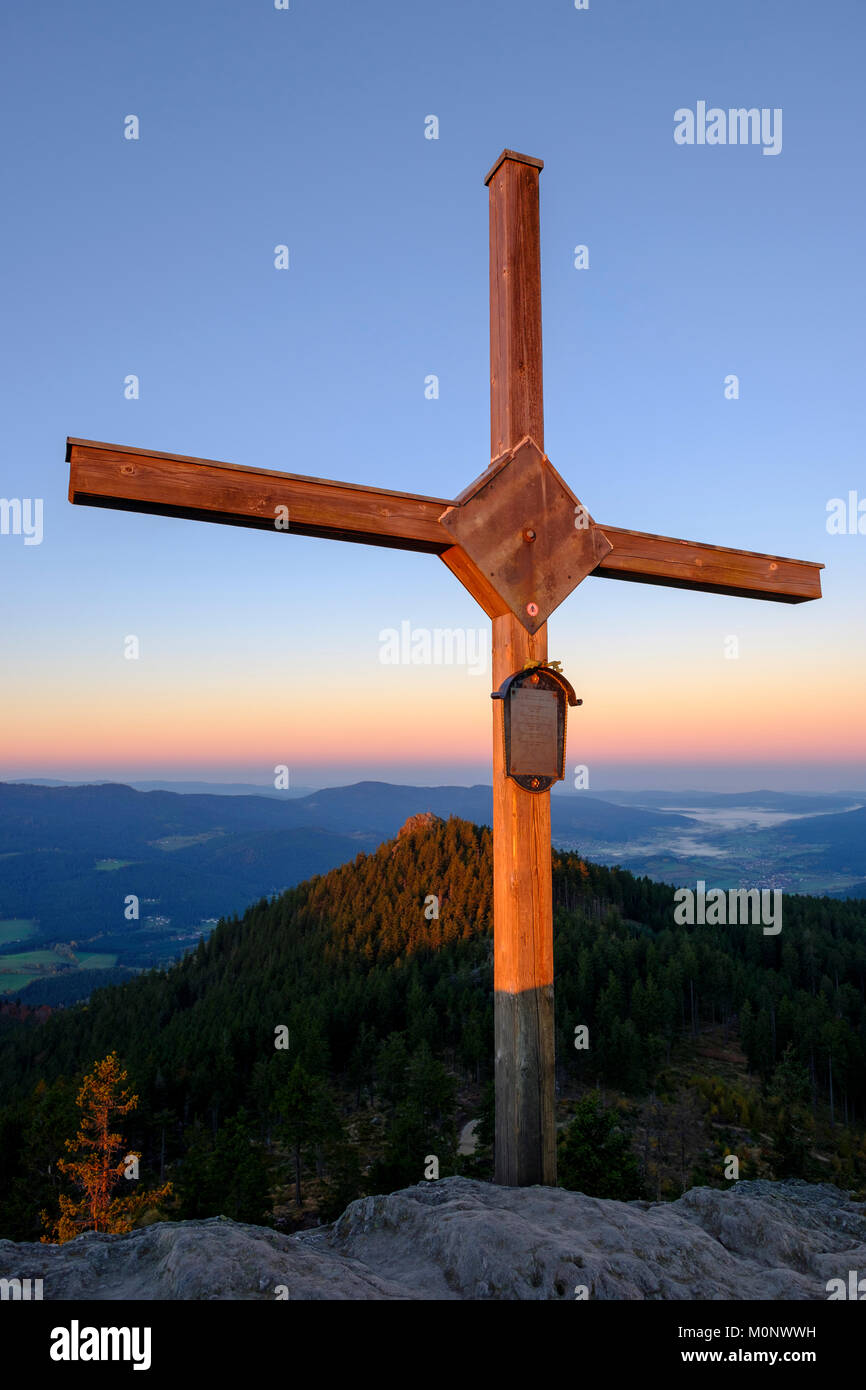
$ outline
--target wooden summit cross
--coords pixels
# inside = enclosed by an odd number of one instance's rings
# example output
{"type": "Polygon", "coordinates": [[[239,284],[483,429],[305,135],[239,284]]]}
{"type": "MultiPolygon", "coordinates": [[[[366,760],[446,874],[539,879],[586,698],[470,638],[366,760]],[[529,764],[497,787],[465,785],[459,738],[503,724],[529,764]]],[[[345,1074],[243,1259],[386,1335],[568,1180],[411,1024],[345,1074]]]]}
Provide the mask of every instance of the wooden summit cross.
{"type": "MultiPolygon", "coordinates": [[[[299,534],[425,552],[439,556],[492,619],[492,668],[494,689],[528,664],[547,661],[546,618],[587,575],[792,603],[820,598],[820,565],[595,524],[543,454],[543,431],[539,184],[542,161],[506,149],[486,177],[490,198],[491,465],[458,499],[447,500],[78,439],[69,439],[70,502],[265,529],[288,509],[289,529],[299,534]]],[[[550,792],[531,793],[506,774],[502,701],[494,702],[493,776],[496,1182],[507,1186],[556,1183],[550,792]]]]}

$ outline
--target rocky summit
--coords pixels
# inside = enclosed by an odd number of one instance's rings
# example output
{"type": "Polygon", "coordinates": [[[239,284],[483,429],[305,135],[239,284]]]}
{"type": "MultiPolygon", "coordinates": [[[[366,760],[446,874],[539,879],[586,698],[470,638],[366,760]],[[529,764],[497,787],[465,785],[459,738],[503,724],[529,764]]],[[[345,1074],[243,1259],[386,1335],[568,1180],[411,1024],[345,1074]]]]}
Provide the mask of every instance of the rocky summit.
{"type": "Polygon", "coordinates": [[[742,1181],[729,1190],[694,1188],[672,1203],[605,1201],[558,1188],[503,1188],[458,1177],[354,1201],[334,1225],[290,1236],[221,1218],[152,1225],[123,1235],[87,1233],[61,1247],[0,1241],[0,1279],[42,1279],[44,1300],[328,1300],[535,1300],[587,1298],[609,1300],[827,1300],[829,1280],[849,1281],[849,1271],[866,1272],[866,1207],[832,1186],[799,1182],[742,1181]]]}

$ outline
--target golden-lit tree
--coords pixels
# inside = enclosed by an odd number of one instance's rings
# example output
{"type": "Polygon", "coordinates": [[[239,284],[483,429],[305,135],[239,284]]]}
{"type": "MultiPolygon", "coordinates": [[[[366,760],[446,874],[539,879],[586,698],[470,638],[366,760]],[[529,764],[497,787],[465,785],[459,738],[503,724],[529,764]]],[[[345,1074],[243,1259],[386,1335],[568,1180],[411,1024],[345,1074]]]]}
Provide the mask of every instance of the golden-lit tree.
{"type": "Polygon", "coordinates": [[[83,1195],[77,1201],[60,1193],[60,1218],[55,1220],[46,1212],[40,1213],[43,1223],[53,1236],[42,1236],[42,1243],[63,1243],[88,1230],[116,1233],[129,1231],[139,1213],[170,1195],[171,1184],[127,1197],[112,1197],[113,1190],[125,1177],[130,1159],[140,1160],[141,1154],[129,1151],[118,1157],[125,1147],[122,1134],[113,1131],[113,1125],[137,1106],[139,1098],[122,1086],[128,1075],[120,1066],[116,1052],[112,1052],[85,1076],[77,1098],[81,1118],[76,1139],[66,1141],[66,1147],[76,1158],[58,1160],[58,1169],[71,1178],[83,1195]]]}

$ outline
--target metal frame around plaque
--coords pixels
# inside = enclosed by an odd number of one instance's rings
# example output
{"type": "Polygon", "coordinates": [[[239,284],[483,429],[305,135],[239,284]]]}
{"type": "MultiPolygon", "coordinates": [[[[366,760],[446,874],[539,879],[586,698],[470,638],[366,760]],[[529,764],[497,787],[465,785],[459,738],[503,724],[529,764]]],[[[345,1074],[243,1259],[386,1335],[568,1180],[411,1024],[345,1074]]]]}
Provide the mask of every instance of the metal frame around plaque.
{"type": "Polygon", "coordinates": [[[568,705],[579,706],[583,702],[576,695],[572,686],[562,674],[548,666],[538,665],[512,674],[503,683],[498,691],[492,692],[491,699],[503,700],[503,735],[506,774],[527,792],[538,794],[549,790],[555,781],[564,779],[565,755],[568,705]],[[511,726],[512,722],[511,695],[519,689],[550,690],[557,694],[557,775],[512,773],[511,726]]]}

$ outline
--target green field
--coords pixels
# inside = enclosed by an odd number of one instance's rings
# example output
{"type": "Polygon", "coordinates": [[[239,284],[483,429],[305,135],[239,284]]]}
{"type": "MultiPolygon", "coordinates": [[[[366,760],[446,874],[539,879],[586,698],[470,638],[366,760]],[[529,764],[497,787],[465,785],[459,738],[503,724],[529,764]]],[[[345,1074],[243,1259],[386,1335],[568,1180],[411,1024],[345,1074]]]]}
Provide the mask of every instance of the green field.
{"type": "MultiPolygon", "coordinates": [[[[49,967],[65,967],[64,974],[75,974],[78,970],[89,969],[101,970],[112,968],[117,963],[117,954],[104,952],[75,952],[76,958],[74,965],[68,957],[51,950],[33,950],[0,956],[0,993],[19,994],[32,980],[45,978],[60,972],[49,967]],[[35,971],[33,967],[43,967],[35,971]]],[[[28,923],[15,923],[18,928],[32,925],[28,923]]],[[[1,925],[8,928],[14,924],[8,922],[1,925]]]]}
{"type": "Polygon", "coordinates": [[[195,845],[204,843],[225,833],[222,829],[217,829],[203,832],[197,835],[184,836],[180,835],[166,836],[148,843],[168,853],[195,845]]]}
{"type": "Polygon", "coordinates": [[[0,921],[0,946],[19,940],[25,940],[36,931],[36,922],[25,919],[8,919],[0,921]]]}
{"type": "Polygon", "coordinates": [[[22,991],[32,980],[38,978],[36,975],[23,973],[19,974],[0,973],[0,993],[11,993],[16,995],[22,991]]]}
{"type": "Polygon", "coordinates": [[[27,952],[13,953],[0,957],[0,962],[7,968],[11,967],[13,971],[19,967],[25,969],[32,966],[51,965],[59,965],[63,959],[52,950],[35,950],[27,952]]]}

